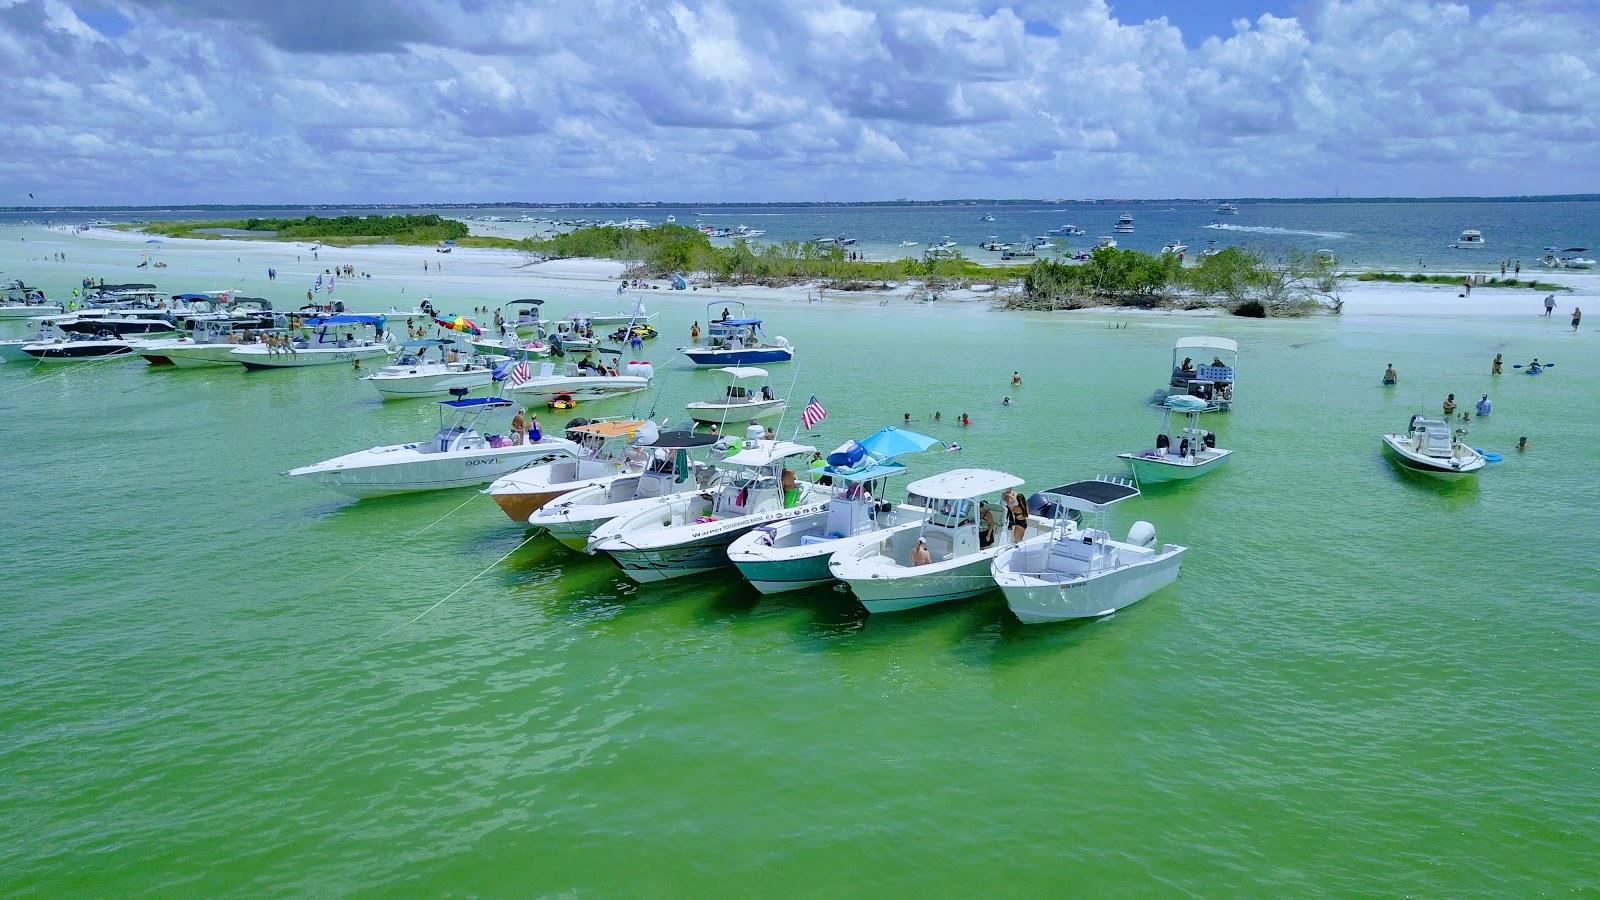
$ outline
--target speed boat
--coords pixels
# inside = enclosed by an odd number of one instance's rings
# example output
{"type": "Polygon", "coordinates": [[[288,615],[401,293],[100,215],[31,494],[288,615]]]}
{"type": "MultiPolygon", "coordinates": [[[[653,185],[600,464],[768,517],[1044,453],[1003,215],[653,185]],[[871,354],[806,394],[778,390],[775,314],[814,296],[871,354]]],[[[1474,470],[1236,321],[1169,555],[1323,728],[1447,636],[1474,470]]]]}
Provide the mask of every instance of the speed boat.
{"type": "Polygon", "coordinates": [[[938,439],[889,426],[860,441],[851,441],[834,452],[818,472],[821,480],[843,487],[818,512],[759,527],[734,541],[727,550],[730,561],[761,593],[776,593],[831,583],[830,559],[839,550],[861,540],[876,539],[919,526],[926,514],[926,507],[908,502],[896,505],[881,499],[887,497],[889,480],[905,471],[905,465],[894,461],[896,457],[942,444],[938,439]]]}
{"type": "Polygon", "coordinates": [[[0,362],[23,362],[34,361],[34,358],[23,351],[24,347],[34,344],[41,344],[68,340],[68,335],[56,326],[44,320],[39,326],[34,334],[25,338],[0,340],[0,362]]]}
{"type": "Polygon", "coordinates": [[[449,395],[454,388],[471,389],[491,385],[493,378],[493,370],[469,358],[458,358],[451,341],[427,339],[404,342],[398,359],[364,378],[385,401],[449,395]],[[429,350],[435,351],[435,358],[429,359],[429,350]]]}
{"type": "Polygon", "coordinates": [[[576,455],[519,470],[495,480],[485,491],[513,521],[526,524],[532,514],[552,500],[576,489],[608,483],[617,476],[640,471],[649,457],[645,450],[627,447],[636,436],[642,441],[653,440],[657,432],[653,423],[631,419],[596,420],[576,419],[565,428],[565,436],[579,447],[576,455]]]}
{"type": "Polygon", "coordinates": [[[378,314],[337,313],[331,315],[306,318],[288,346],[254,344],[235,348],[230,356],[248,371],[352,363],[365,359],[386,358],[393,353],[390,343],[382,338],[386,317],[378,314]]]}
{"type": "MultiPolygon", "coordinates": [[[[870,613],[901,611],[980,595],[995,588],[989,565],[998,553],[1012,542],[1012,529],[1005,527],[1003,512],[991,538],[986,541],[980,527],[986,511],[979,499],[1023,484],[1021,479],[996,469],[957,469],[908,484],[908,494],[921,500],[927,513],[915,529],[897,529],[874,540],[861,541],[836,551],[828,565],[834,578],[845,583],[870,613]],[[915,566],[911,556],[919,544],[925,545],[932,561],[915,566]]],[[[1050,523],[1030,514],[1025,527],[1023,541],[1046,532],[1050,523]]]]}
{"type": "Polygon", "coordinates": [[[454,399],[439,401],[440,427],[431,440],[397,445],[379,446],[291,470],[286,475],[307,478],[356,499],[482,485],[514,470],[556,458],[576,456],[578,446],[565,438],[545,437],[532,443],[516,444],[499,434],[482,435],[476,427],[483,414],[512,407],[511,401],[496,397],[466,398],[464,388],[454,399]],[[456,414],[447,424],[446,413],[456,414]]]}
{"type": "Polygon", "coordinates": [[[1545,248],[1545,252],[1541,260],[1541,265],[1547,268],[1590,269],[1595,267],[1596,261],[1592,258],[1581,256],[1588,248],[1581,247],[1571,247],[1559,250],[1554,246],[1545,248]]]}
{"type": "Polygon", "coordinates": [[[513,358],[549,357],[552,347],[539,337],[523,338],[509,322],[500,338],[481,337],[468,337],[468,344],[477,353],[484,356],[503,356],[513,358]]]}
{"type": "Polygon", "coordinates": [[[1224,338],[1209,336],[1182,337],[1175,342],[1168,388],[1157,391],[1151,401],[1156,405],[1166,405],[1168,397],[1185,395],[1199,398],[1205,402],[1207,412],[1229,410],[1233,407],[1238,348],[1236,341],[1224,338]],[[1195,364],[1192,357],[1198,356],[1202,361],[1205,355],[1213,355],[1212,363],[1195,364]]]}
{"type": "Polygon", "coordinates": [[[550,323],[541,317],[542,307],[545,301],[537,298],[511,300],[506,306],[512,307],[515,315],[505,322],[506,327],[519,335],[539,335],[550,323]]]}
{"type": "Polygon", "coordinates": [[[685,408],[695,422],[723,424],[763,418],[780,413],[785,409],[785,401],[774,396],[770,385],[762,384],[769,376],[765,369],[753,367],[724,367],[715,371],[726,379],[712,400],[687,403],[685,408]]]}
{"type": "Polygon", "coordinates": [[[709,489],[717,475],[716,468],[691,458],[694,451],[707,449],[718,443],[718,436],[684,431],[661,433],[646,450],[651,454],[644,470],[633,474],[621,474],[608,482],[594,484],[567,492],[533,512],[527,520],[530,525],[542,529],[571,550],[586,551],[593,531],[608,522],[641,512],[664,500],[687,497],[709,489]]]}
{"type": "Polygon", "coordinates": [[[722,303],[711,303],[706,306],[708,323],[707,340],[704,346],[679,347],[679,351],[700,367],[714,367],[760,365],[791,360],[795,350],[786,338],[779,336],[768,343],[763,336],[761,319],[745,316],[745,303],[736,300],[722,303]],[[715,309],[719,306],[723,307],[721,316],[716,316],[715,309]],[[731,313],[736,306],[738,315],[731,313]]]}
{"type": "Polygon", "coordinates": [[[1180,255],[1186,253],[1189,248],[1180,241],[1174,240],[1163,246],[1161,249],[1162,254],[1180,255]]]}
{"type": "Polygon", "coordinates": [[[1207,409],[1207,400],[1186,395],[1174,395],[1165,399],[1162,427],[1153,447],[1138,451],[1119,454],[1129,467],[1138,485],[1195,479],[1220,468],[1231,458],[1232,450],[1216,448],[1215,434],[1198,426],[1199,415],[1207,409]],[[1182,416],[1184,425],[1174,428],[1174,412],[1182,416]]]}
{"type": "Polygon", "coordinates": [[[618,518],[594,530],[588,541],[589,552],[605,552],[636,582],[651,582],[697,574],[728,566],[727,546],[753,528],[819,511],[831,495],[833,489],[794,479],[789,464],[801,465],[815,452],[813,447],[789,442],[762,440],[746,442],[741,450],[715,464],[726,473],[709,492],[674,496],[633,515],[618,518]]]}
{"type": "Polygon", "coordinates": [[[1221,202],[1214,210],[1214,214],[1225,215],[1235,215],[1239,214],[1239,207],[1229,202],[1221,202]]]}
{"type": "Polygon", "coordinates": [[[220,367],[239,366],[239,361],[231,354],[234,350],[258,341],[263,334],[282,334],[282,329],[260,328],[258,320],[253,319],[240,322],[228,319],[195,321],[191,332],[181,337],[141,341],[136,351],[152,365],[171,365],[181,368],[220,367]]]}
{"type": "Polygon", "coordinates": [[[1458,239],[1450,246],[1455,249],[1481,249],[1487,245],[1480,231],[1468,229],[1461,232],[1458,239]]]}
{"type": "Polygon", "coordinates": [[[0,297],[0,319],[19,319],[61,314],[63,310],[62,305],[49,302],[42,290],[30,287],[19,281],[13,281],[4,288],[4,295],[0,297]]]}
{"type": "Polygon", "coordinates": [[[135,343],[108,335],[93,336],[73,334],[41,342],[21,345],[20,352],[29,359],[42,363],[67,362],[80,362],[134,355],[135,343]]]}
{"type": "Polygon", "coordinates": [[[1114,226],[1113,231],[1117,233],[1134,233],[1134,221],[1132,215],[1124,212],[1119,218],[1114,226]]]}
{"type": "Polygon", "coordinates": [[[1382,436],[1382,446],[1391,460],[1405,471],[1441,480],[1458,480],[1474,475],[1487,464],[1484,455],[1459,440],[1465,431],[1452,432],[1449,423],[1445,420],[1418,414],[1412,416],[1407,434],[1391,433],[1382,436]]]}
{"type": "Polygon", "coordinates": [[[605,374],[586,358],[578,363],[560,365],[550,362],[541,362],[532,378],[508,387],[507,394],[545,402],[564,396],[570,400],[596,399],[623,395],[644,390],[649,387],[653,376],[653,367],[648,361],[631,361],[616,375],[605,374]]]}
{"type": "Polygon", "coordinates": [[[1166,543],[1159,551],[1155,550],[1156,528],[1145,520],[1133,523],[1126,541],[1113,541],[1105,527],[1110,506],[1140,495],[1137,487],[1119,479],[1099,479],[1069,483],[1032,496],[1029,503],[1052,513],[1052,526],[1047,532],[1002,550],[991,564],[991,576],[1006,598],[1007,605],[1022,623],[1033,624],[1104,616],[1139,601],[1176,580],[1186,547],[1166,543]]]}

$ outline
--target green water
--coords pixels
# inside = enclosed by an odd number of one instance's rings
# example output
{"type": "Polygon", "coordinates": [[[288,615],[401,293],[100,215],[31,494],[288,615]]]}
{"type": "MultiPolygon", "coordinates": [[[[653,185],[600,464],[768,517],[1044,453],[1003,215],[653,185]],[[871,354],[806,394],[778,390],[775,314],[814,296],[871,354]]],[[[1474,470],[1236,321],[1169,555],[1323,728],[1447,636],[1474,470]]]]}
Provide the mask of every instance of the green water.
{"type": "MultiPolygon", "coordinates": [[[[999,597],[877,618],[828,589],[763,599],[732,575],[639,587],[602,560],[534,540],[471,490],[358,504],[277,473],[330,455],[431,434],[431,403],[382,403],[343,367],[250,375],[230,370],[159,371],[132,360],[71,371],[0,368],[6,584],[0,602],[0,894],[376,894],[986,893],[1522,895],[1596,889],[1600,792],[1597,772],[1596,373],[1591,337],[1539,319],[1256,322],[1055,318],[904,306],[755,306],[799,347],[799,363],[773,367],[775,387],[800,400],[815,392],[830,412],[813,439],[825,449],[901,418],[966,449],[909,459],[917,475],[959,465],[1003,467],[1039,486],[1116,470],[1114,453],[1148,443],[1160,420],[1141,403],[1160,383],[1176,336],[1218,332],[1243,344],[1238,411],[1207,419],[1236,460],[1214,477],[1123,505],[1115,530],[1141,517],[1190,550],[1179,583],[1104,621],[1066,626],[1020,626],[999,597]],[[1495,416],[1472,425],[1472,443],[1507,454],[1473,485],[1447,490],[1400,475],[1380,458],[1377,437],[1445,395],[1494,397],[1495,416]],[[1559,362],[1541,377],[1486,375],[1495,351],[1559,362]],[[1387,361],[1401,370],[1399,391],[1375,386],[1387,361]]],[[[713,383],[675,361],[660,368],[658,395],[585,405],[586,414],[649,411],[676,418],[713,383]]],[[[691,298],[660,298],[658,364],[703,312],[691,298]]],[[[4,270],[64,288],[80,269],[31,270],[13,258],[4,270]]],[[[506,298],[457,293],[436,282],[430,292],[458,308],[506,298]]]]}

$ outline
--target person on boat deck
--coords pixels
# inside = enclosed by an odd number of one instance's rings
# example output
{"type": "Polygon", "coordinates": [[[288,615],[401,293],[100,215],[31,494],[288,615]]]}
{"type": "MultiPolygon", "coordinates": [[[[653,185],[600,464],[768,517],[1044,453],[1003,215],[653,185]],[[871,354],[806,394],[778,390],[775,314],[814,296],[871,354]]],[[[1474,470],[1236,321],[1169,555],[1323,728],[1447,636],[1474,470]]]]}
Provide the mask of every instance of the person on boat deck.
{"type": "Polygon", "coordinates": [[[512,443],[514,446],[523,444],[525,440],[527,430],[526,413],[526,409],[519,409],[514,416],[510,427],[511,431],[512,443]]]}
{"type": "Polygon", "coordinates": [[[1383,374],[1382,384],[1391,386],[1397,384],[1397,373],[1391,361],[1387,366],[1383,374]]]}
{"type": "Polygon", "coordinates": [[[925,538],[919,537],[910,554],[910,563],[912,567],[927,565],[932,563],[932,558],[925,538]]]}
{"type": "Polygon", "coordinates": [[[1496,375],[1502,374],[1503,357],[1501,353],[1497,353],[1492,363],[1491,374],[1496,375]]]}
{"type": "Polygon", "coordinates": [[[526,427],[527,435],[529,442],[536,443],[542,440],[542,431],[535,413],[529,419],[526,427]]]}
{"type": "Polygon", "coordinates": [[[1194,372],[1195,369],[1191,358],[1185,357],[1180,367],[1180,372],[1190,373],[1194,372]]]}
{"type": "Polygon", "coordinates": [[[980,502],[980,512],[979,535],[980,549],[987,548],[993,545],[998,527],[998,523],[992,507],[986,499],[980,502]]]}
{"type": "Polygon", "coordinates": [[[1213,362],[1210,364],[1214,367],[1223,367],[1224,364],[1220,357],[1214,356],[1213,362]]]}
{"type": "Polygon", "coordinates": [[[1012,491],[1011,498],[1011,503],[1008,508],[1008,524],[1012,531],[1012,543],[1020,543],[1024,539],[1028,518],[1027,502],[1021,493],[1012,491]]]}
{"type": "Polygon", "coordinates": [[[787,468],[783,468],[780,478],[780,484],[784,508],[791,508],[798,504],[799,493],[794,472],[787,468]]]}
{"type": "Polygon", "coordinates": [[[1453,393],[1449,393],[1444,401],[1442,407],[1444,415],[1448,417],[1454,413],[1456,409],[1456,402],[1453,393]]]}
{"type": "Polygon", "coordinates": [[[1477,414],[1480,418],[1485,417],[1490,415],[1492,410],[1492,404],[1485,393],[1476,404],[1476,408],[1477,414]]]}
{"type": "Polygon", "coordinates": [[[726,321],[731,317],[729,308],[725,307],[721,315],[721,320],[726,321]]]}

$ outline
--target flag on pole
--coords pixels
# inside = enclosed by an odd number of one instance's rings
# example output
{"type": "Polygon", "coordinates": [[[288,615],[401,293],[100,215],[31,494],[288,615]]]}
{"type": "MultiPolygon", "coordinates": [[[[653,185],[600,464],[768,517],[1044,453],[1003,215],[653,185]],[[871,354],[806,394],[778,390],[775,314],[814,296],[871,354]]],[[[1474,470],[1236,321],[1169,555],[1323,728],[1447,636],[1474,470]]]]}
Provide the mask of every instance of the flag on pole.
{"type": "Polygon", "coordinates": [[[531,372],[526,357],[515,365],[511,370],[509,377],[509,387],[515,388],[531,379],[531,372]]]}
{"type": "Polygon", "coordinates": [[[826,411],[814,394],[802,411],[802,422],[806,430],[810,430],[827,416],[826,411]]]}

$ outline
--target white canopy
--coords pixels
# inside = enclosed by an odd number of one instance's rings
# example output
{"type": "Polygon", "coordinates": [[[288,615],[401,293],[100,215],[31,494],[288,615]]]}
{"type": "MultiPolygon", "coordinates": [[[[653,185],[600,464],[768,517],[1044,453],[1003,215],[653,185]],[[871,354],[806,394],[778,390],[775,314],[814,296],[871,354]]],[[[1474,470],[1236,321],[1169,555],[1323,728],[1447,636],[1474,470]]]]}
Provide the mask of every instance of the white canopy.
{"type": "Polygon", "coordinates": [[[787,441],[746,441],[744,449],[722,460],[721,464],[726,466],[761,467],[772,465],[790,457],[802,455],[809,455],[815,452],[815,447],[787,441]]]}
{"type": "Polygon", "coordinates": [[[1175,344],[1175,349],[1200,348],[1222,350],[1234,353],[1238,353],[1238,347],[1235,341],[1221,337],[1207,336],[1181,337],[1175,344]]]}
{"type": "Polygon", "coordinates": [[[907,487],[909,493],[931,499],[954,500],[975,498],[1022,485],[1024,480],[1005,472],[987,469],[957,469],[911,482],[907,487]]]}
{"type": "Polygon", "coordinates": [[[769,374],[765,369],[754,367],[745,367],[731,366],[729,367],[722,367],[717,370],[727,375],[734,381],[750,379],[766,379],[769,374]]]}

